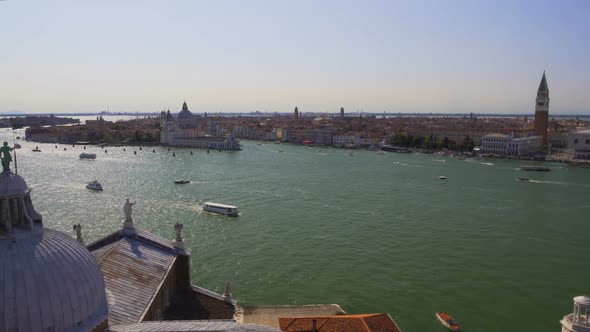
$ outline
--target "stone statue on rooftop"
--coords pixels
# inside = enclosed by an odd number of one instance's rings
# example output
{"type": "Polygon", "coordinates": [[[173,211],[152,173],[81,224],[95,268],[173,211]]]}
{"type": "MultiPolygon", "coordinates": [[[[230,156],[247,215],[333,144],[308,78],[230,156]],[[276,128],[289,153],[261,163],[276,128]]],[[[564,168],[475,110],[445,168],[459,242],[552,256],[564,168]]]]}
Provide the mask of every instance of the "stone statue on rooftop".
{"type": "Polygon", "coordinates": [[[129,198],[127,198],[123,208],[125,216],[125,222],[132,222],[132,206],[137,203],[136,202],[132,203],[129,200],[129,198]]]}
{"type": "Polygon", "coordinates": [[[0,148],[0,156],[2,164],[3,170],[4,171],[6,172],[10,170],[10,162],[12,161],[12,157],[11,156],[10,151],[14,150],[14,148],[9,147],[7,142],[4,142],[3,146],[1,147],[0,148]]]}

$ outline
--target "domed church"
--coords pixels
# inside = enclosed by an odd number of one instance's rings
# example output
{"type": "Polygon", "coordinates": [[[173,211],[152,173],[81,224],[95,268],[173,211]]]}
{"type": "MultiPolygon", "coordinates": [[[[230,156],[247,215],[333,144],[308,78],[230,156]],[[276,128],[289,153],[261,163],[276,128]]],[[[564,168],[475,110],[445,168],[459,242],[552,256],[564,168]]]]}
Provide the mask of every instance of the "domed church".
{"type": "Polygon", "coordinates": [[[76,239],[64,233],[44,227],[42,216],[35,210],[31,197],[31,191],[23,177],[10,170],[11,148],[5,143],[0,149],[3,170],[0,177],[0,332],[106,331],[111,332],[171,331],[181,332],[202,331],[255,332],[302,331],[366,331],[397,332],[401,331],[388,314],[372,315],[348,315],[337,305],[238,306],[228,282],[223,295],[193,284],[191,280],[191,251],[185,247],[182,235],[183,225],[176,223],[170,231],[176,236],[170,240],[136,227],[133,218],[133,203],[128,198],[123,206],[121,229],[85,246],[82,235],[82,225],[73,225],[76,239]],[[352,325],[367,327],[358,329],[352,325]]]}
{"type": "Polygon", "coordinates": [[[1,204],[0,225],[0,331],[104,331],[108,325],[108,307],[103,276],[94,257],[84,245],[64,233],[43,227],[42,216],[35,211],[30,195],[31,191],[22,177],[10,171],[3,156],[3,171],[0,175],[0,200],[1,204]]]}
{"type": "Polygon", "coordinates": [[[94,331],[130,332],[135,331],[281,331],[271,327],[239,323],[237,317],[237,303],[233,298],[228,284],[223,296],[192,284],[190,273],[190,250],[184,248],[181,223],[174,226],[176,238],[169,240],[135,227],[132,218],[132,202],[125,203],[121,230],[109,235],[86,247],[81,236],[81,225],[74,225],[76,239],[64,233],[44,227],[42,216],[35,210],[31,197],[31,190],[23,178],[10,170],[11,149],[6,143],[0,149],[3,169],[0,179],[0,331],[7,332],[94,331]]]}
{"type": "Polygon", "coordinates": [[[160,117],[161,132],[160,133],[160,144],[169,146],[190,147],[210,149],[231,150],[241,150],[239,140],[232,134],[221,136],[213,136],[208,134],[209,124],[206,112],[203,117],[194,114],[188,108],[187,103],[183,102],[182,108],[175,118],[169,110],[166,112],[162,111],[160,117]]]}

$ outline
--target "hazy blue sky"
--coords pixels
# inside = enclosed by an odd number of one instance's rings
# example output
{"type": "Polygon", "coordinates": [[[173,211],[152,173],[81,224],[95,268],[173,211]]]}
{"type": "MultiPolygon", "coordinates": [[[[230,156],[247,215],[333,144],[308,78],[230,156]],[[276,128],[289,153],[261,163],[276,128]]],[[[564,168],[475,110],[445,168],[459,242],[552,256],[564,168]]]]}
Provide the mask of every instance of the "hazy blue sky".
{"type": "Polygon", "coordinates": [[[386,112],[533,112],[535,95],[543,70],[547,70],[551,100],[550,113],[590,113],[587,96],[590,89],[590,1],[369,1],[276,0],[260,1],[129,1],[46,1],[0,0],[0,112],[94,112],[104,110],[108,104],[111,111],[158,111],[166,107],[177,112],[185,99],[192,111],[291,111],[297,104],[302,111],[337,111],[342,105],[347,111],[386,112]]]}

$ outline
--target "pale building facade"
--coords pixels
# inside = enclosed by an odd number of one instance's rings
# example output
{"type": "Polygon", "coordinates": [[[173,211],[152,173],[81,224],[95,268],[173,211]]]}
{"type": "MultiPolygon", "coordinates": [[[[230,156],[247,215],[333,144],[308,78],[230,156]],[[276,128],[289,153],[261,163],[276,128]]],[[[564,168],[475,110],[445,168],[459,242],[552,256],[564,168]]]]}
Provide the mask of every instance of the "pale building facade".
{"type": "Polygon", "coordinates": [[[590,160],[590,129],[577,132],[572,135],[570,141],[570,145],[574,150],[574,159],[590,160]]]}
{"type": "Polygon", "coordinates": [[[229,150],[241,150],[239,140],[232,135],[224,136],[211,136],[207,135],[208,125],[207,117],[196,116],[191,113],[188,108],[186,102],[184,102],[181,110],[175,118],[169,111],[165,112],[161,112],[160,119],[161,130],[160,135],[160,143],[167,146],[188,147],[229,150]]]}
{"type": "Polygon", "coordinates": [[[533,136],[529,137],[515,138],[509,135],[499,134],[491,134],[483,137],[482,140],[482,153],[490,154],[494,154],[502,156],[513,156],[517,157],[530,156],[543,150],[543,140],[542,136],[533,136]]]}
{"type": "Polygon", "coordinates": [[[336,146],[358,146],[359,144],[359,136],[357,135],[334,135],[332,138],[333,145],[336,146]]]}

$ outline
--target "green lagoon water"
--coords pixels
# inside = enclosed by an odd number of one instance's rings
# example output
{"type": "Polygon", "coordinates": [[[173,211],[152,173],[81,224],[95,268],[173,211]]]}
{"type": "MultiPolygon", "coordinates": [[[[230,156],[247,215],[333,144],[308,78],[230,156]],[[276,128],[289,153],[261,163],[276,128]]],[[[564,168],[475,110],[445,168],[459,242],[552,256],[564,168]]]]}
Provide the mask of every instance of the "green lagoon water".
{"type": "MultiPolygon", "coordinates": [[[[290,304],[337,303],[350,313],[389,312],[405,331],[445,331],[434,318],[434,311],[449,311],[464,327],[463,331],[560,331],[559,319],[572,311],[572,296],[590,292],[590,169],[548,163],[551,173],[530,173],[517,169],[531,162],[499,160],[462,160],[415,154],[377,154],[368,150],[351,152],[337,149],[243,142],[244,151],[226,152],[180,149],[153,148],[109,147],[107,155],[98,147],[67,146],[19,141],[24,148],[18,151],[19,172],[33,189],[33,203],[44,218],[45,226],[71,233],[73,223],[81,223],[87,244],[120,228],[124,198],[135,200],[134,219],[138,226],[171,239],[175,222],[184,223],[186,245],[192,250],[192,282],[221,293],[226,280],[231,281],[236,299],[243,304],[290,304]],[[230,218],[202,212],[199,202],[210,201],[240,205],[241,217],[230,218]],[[104,185],[104,192],[96,193],[84,188],[86,182],[96,178],[104,185]],[[82,151],[98,153],[97,161],[78,159],[82,151]],[[173,179],[191,179],[190,185],[174,185],[173,179]],[[515,177],[528,177],[535,182],[517,182],[515,177]],[[37,144],[42,153],[30,152],[37,144]],[[441,175],[449,177],[446,181],[437,179],[441,175]]],[[[0,139],[12,141],[12,133],[3,129],[0,139]]]]}

